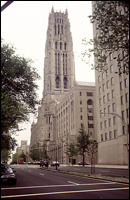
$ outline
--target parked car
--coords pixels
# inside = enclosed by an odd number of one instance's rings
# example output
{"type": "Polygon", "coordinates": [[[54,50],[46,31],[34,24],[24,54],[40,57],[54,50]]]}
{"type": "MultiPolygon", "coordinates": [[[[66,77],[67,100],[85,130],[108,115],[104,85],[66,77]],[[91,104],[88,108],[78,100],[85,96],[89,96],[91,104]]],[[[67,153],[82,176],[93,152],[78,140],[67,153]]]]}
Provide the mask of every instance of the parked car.
{"type": "Polygon", "coordinates": [[[17,179],[16,176],[15,172],[17,172],[12,168],[10,167],[12,166],[5,164],[1,164],[1,183],[7,183],[16,184],[17,179]]]}
{"type": "Polygon", "coordinates": [[[55,165],[60,166],[60,163],[57,161],[52,161],[51,166],[57,166],[55,165]]]}
{"type": "MultiPolygon", "coordinates": [[[[85,161],[84,160],[84,165],[90,165],[90,163],[85,161]]],[[[81,162],[78,162],[79,165],[83,165],[83,161],[79,161],[81,162]]]]}

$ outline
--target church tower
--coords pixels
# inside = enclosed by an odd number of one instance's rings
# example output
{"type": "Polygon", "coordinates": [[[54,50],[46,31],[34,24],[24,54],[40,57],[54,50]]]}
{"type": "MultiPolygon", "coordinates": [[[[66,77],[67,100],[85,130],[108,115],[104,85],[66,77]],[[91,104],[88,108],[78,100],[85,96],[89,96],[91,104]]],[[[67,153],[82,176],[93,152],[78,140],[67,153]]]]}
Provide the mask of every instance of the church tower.
{"type": "Polygon", "coordinates": [[[43,99],[46,95],[51,94],[56,95],[65,93],[67,92],[74,86],[75,82],[75,67],[74,62],[73,47],[72,38],[70,30],[70,23],[68,17],[68,12],[66,9],[65,13],[58,12],[54,12],[53,6],[51,12],[49,15],[49,20],[47,32],[47,38],[45,48],[44,72],[44,86],[43,99]]]}
{"type": "Polygon", "coordinates": [[[31,146],[35,144],[40,142],[48,145],[56,141],[56,105],[60,102],[60,98],[67,94],[70,90],[75,84],[75,69],[73,49],[73,45],[71,33],[70,28],[70,23],[68,17],[68,12],[66,9],[65,13],[59,12],[54,12],[53,6],[51,12],[49,15],[48,23],[47,36],[45,47],[44,70],[44,77],[43,86],[44,86],[42,102],[41,106],[38,109],[38,115],[37,122],[32,124],[31,129],[31,146]]]}

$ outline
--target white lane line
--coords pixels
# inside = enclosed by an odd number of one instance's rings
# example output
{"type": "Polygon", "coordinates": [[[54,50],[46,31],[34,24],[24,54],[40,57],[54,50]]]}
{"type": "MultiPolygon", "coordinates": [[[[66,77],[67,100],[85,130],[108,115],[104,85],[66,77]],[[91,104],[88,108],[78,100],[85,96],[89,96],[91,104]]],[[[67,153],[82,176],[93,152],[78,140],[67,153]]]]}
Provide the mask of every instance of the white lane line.
{"type": "MultiPolygon", "coordinates": [[[[77,185],[71,184],[73,185],[68,184],[66,185],[50,185],[38,186],[34,186],[20,187],[5,188],[1,188],[1,190],[10,190],[13,189],[11,190],[18,189],[27,189],[38,188],[53,187],[66,187],[71,186],[75,186],[77,185]]],[[[78,184],[77,186],[82,186],[97,185],[105,185],[112,184],[116,184],[116,182],[107,182],[105,183],[96,183],[82,184],[78,184]]]]}
{"type": "Polygon", "coordinates": [[[67,191],[55,192],[41,193],[31,194],[17,195],[5,196],[1,196],[1,198],[13,198],[20,197],[24,197],[27,196],[25,197],[32,196],[42,196],[46,195],[61,194],[65,194],[76,193],[91,192],[96,192],[107,191],[122,190],[129,190],[129,187],[125,187],[127,188],[112,188],[100,189],[86,190],[72,191],[67,191]]]}
{"type": "Polygon", "coordinates": [[[44,174],[40,173],[39,174],[44,176],[44,174]]]}
{"type": "Polygon", "coordinates": [[[75,185],[79,185],[80,184],[73,182],[69,181],[67,182],[75,185]]]}
{"type": "Polygon", "coordinates": [[[30,172],[31,172],[31,170],[27,170],[30,172]]]}

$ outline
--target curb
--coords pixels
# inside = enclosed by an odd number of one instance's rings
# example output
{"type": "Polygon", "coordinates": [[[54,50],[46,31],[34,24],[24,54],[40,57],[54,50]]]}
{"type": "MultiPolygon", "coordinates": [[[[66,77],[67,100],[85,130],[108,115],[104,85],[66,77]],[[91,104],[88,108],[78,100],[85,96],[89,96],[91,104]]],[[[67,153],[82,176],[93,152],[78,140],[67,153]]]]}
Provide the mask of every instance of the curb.
{"type": "Polygon", "coordinates": [[[76,172],[69,171],[65,171],[57,169],[58,170],[52,169],[40,168],[40,169],[54,172],[55,173],[62,173],[67,174],[74,175],[87,178],[94,179],[104,180],[109,181],[116,182],[120,183],[129,184],[129,178],[124,177],[108,176],[107,174],[107,176],[99,174],[91,175],[92,174],[87,174],[76,172]]]}

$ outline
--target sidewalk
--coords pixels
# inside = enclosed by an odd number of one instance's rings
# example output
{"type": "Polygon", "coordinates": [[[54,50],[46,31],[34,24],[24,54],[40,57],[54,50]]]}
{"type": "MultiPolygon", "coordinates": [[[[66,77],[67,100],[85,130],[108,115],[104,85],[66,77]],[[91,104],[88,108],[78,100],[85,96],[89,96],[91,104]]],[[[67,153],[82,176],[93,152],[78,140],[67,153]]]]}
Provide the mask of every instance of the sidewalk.
{"type": "MultiPolygon", "coordinates": [[[[106,165],[100,164],[96,164],[95,167],[98,168],[96,167],[101,168],[113,168],[124,169],[128,169],[128,165],[106,165]]],[[[62,167],[69,166],[73,166],[71,165],[65,164],[60,164],[60,166],[64,166],[62,167]]],[[[75,167],[78,166],[78,167],[81,166],[82,168],[82,165],[73,165],[75,167]]],[[[91,165],[86,165],[83,167],[91,167],[91,165]]]]}

